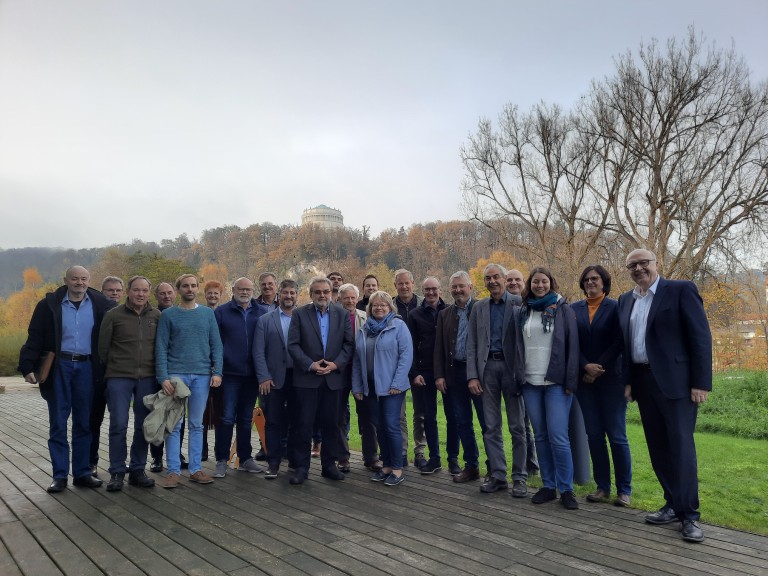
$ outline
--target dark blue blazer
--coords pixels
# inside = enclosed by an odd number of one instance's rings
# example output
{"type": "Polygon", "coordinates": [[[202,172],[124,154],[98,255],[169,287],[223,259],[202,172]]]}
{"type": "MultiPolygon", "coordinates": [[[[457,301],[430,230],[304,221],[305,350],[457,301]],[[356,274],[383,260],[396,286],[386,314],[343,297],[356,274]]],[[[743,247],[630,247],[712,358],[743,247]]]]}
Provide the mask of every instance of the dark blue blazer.
{"type": "Polygon", "coordinates": [[[596,381],[602,384],[615,384],[620,385],[622,372],[621,357],[623,350],[623,339],[619,323],[618,304],[616,300],[605,297],[596,311],[591,324],[589,318],[589,313],[586,299],[570,305],[576,316],[579,338],[580,362],[580,379],[584,374],[584,366],[589,363],[600,364],[606,372],[596,381]]]}
{"type": "MultiPolygon", "coordinates": [[[[654,377],[665,396],[671,399],[690,397],[690,389],[712,390],[712,339],[702,300],[695,285],[689,281],[660,279],[648,316],[645,341],[649,364],[654,377]]],[[[624,340],[624,362],[626,383],[632,384],[629,365],[632,361],[631,350],[630,317],[635,300],[630,290],[619,297],[619,318],[624,340]]]]}
{"type": "Polygon", "coordinates": [[[284,339],[279,308],[274,308],[269,312],[260,317],[256,326],[252,353],[255,367],[257,380],[259,384],[272,379],[275,389],[282,389],[286,380],[286,375],[288,368],[292,368],[292,361],[288,353],[286,343],[284,339]]]}

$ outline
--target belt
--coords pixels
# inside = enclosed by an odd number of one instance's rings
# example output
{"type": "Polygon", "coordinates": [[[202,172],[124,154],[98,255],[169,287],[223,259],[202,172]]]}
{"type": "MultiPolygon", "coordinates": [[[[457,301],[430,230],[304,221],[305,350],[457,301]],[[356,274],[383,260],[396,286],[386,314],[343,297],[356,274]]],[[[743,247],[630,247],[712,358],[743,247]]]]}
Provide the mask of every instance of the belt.
{"type": "Polygon", "coordinates": [[[454,365],[458,364],[459,365],[465,365],[467,364],[466,360],[460,360],[454,359],[453,362],[454,365]]]}
{"type": "Polygon", "coordinates": [[[490,352],[488,356],[488,360],[504,360],[504,353],[502,352],[490,352]]]}
{"type": "Polygon", "coordinates": [[[649,363],[632,363],[630,368],[640,371],[651,371],[651,368],[649,363]]]}
{"type": "Polygon", "coordinates": [[[67,352],[60,352],[60,359],[75,362],[88,361],[92,357],[89,355],[79,354],[75,354],[67,352]]]}

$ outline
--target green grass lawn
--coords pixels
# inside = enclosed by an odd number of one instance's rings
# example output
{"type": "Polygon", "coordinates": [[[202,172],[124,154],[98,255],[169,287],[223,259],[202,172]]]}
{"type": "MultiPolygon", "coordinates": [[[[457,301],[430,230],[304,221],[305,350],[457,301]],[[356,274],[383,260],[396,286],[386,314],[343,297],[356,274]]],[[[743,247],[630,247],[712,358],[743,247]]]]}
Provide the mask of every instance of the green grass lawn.
{"type": "MultiPolygon", "coordinates": [[[[759,410],[744,414],[744,402],[736,401],[733,381],[718,377],[709,409],[700,411],[699,428],[714,428],[714,421],[727,423],[729,434],[710,432],[697,432],[696,440],[699,468],[700,511],[704,522],[768,535],[768,443],[765,439],[768,427],[754,428],[763,424],[759,410]],[[726,404],[742,415],[725,416],[729,408],[720,409],[726,404]],[[731,396],[729,400],[718,399],[719,395],[731,396]],[[732,423],[729,419],[741,419],[732,423]]],[[[662,491],[651,467],[642,427],[639,422],[636,403],[629,406],[627,429],[633,460],[633,484],[632,507],[644,510],[655,510],[664,504],[662,491]]],[[[350,448],[360,451],[360,444],[354,407],[352,407],[352,423],[350,435],[350,448]]],[[[441,405],[438,409],[441,450],[445,467],[445,422],[441,405]]],[[[748,391],[758,387],[765,392],[767,376],[763,373],[744,386],[748,391]]],[[[581,499],[596,487],[591,483],[576,487],[577,496],[581,499]]],[[[505,427],[505,445],[508,463],[511,463],[511,440],[505,427]]],[[[480,462],[484,462],[485,456],[479,427],[476,426],[478,444],[481,453],[480,462]]],[[[529,479],[529,485],[536,487],[541,485],[539,476],[529,479]]],[[[408,393],[409,426],[412,412],[408,393]]],[[[413,458],[412,443],[409,458],[413,458]]]]}

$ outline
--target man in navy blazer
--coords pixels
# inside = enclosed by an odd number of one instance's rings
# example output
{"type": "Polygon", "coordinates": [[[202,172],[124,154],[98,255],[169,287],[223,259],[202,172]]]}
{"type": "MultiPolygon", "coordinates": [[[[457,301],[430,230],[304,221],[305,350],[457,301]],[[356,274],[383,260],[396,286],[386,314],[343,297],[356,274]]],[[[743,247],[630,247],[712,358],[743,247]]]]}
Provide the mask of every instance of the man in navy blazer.
{"type": "Polygon", "coordinates": [[[347,313],[340,305],[331,303],[332,285],[326,277],[314,277],[310,284],[309,290],[312,303],[294,310],[288,334],[288,351],[293,361],[294,370],[293,375],[295,410],[295,423],[290,434],[289,444],[293,453],[290,459],[296,469],[290,480],[290,484],[301,484],[306,479],[309,467],[312,429],[319,405],[321,419],[320,426],[323,439],[321,454],[322,475],[333,480],[343,480],[344,476],[337,466],[340,448],[339,430],[337,424],[341,392],[344,388],[344,368],[351,361],[354,350],[353,332],[347,313]]]}
{"type": "Polygon", "coordinates": [[[697,464],[694,436],[698,405],[705,401],[712,388],[712,345],[711,334],[701,298],[695,285],[689,281],[674,281],[661,278],[658,273],[655,254],[645,249],[636,249],[627,256],[626,266],[637,287],[619,297],[619,319],[625,342],[624,357],[626,384],[625,393],[629,399],[637,400],[653,468],[663,489],[666,503],[659,511],[646,516],[646,522],[653,524],[667,524],[678,520],[682,522],[682,536],[685,541],[699,542],[704,539],[699,523],[699,511],[697,464]]]}

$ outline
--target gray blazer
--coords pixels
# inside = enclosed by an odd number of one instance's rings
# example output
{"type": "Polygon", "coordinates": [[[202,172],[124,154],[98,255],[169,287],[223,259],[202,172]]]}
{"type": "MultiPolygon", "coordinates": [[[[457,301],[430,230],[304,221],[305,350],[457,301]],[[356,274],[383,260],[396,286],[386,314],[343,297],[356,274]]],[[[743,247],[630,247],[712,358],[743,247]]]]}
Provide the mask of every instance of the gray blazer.
{"type": "Polygon", "coordinates": [[[257,381],[259,384],[272,379],[275,389],[281,389],[285,382],[286,370],[292,367],[292,361],[288,353],[283,334],[280,316],[281,312],[278,307],[260,317],[256,325],[252,354],[256,372],[257,381]]]}
{"type": "MultiPolygon", "coordinates": [[[[469,326],[466,346],[467,350],[467,380],[478,379],[482,382],[484,372],[490,350],[490,297],[478,302],[473,306],[469,321],[469,326]]],[[[511,323],[519,323],[519,307],[513,303],[517,300],[512,294],[506,294],[504,318],[502,329],[502,349],[509,373],[513,380],[512,384],[515,393],[519,393],[524,379],[524,362],[520,357],[516,341],[518,331],[507,329],[511,323]]]]}

